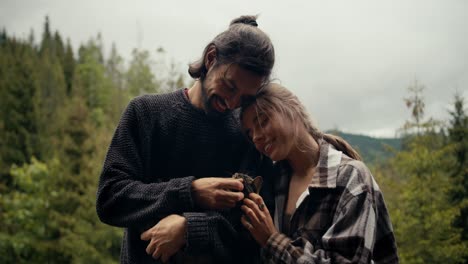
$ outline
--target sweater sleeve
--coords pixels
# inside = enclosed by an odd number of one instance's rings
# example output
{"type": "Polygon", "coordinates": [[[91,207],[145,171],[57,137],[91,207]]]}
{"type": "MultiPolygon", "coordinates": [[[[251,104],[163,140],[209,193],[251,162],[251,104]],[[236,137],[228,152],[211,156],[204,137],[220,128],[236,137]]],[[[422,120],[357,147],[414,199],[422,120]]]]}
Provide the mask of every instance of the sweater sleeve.
{"type": "Polygon", "coordinates": [[[187,219],[187,225],[186,244],[185,251],[191,254],[207,253],[215,256],[217,260],[229,263],[242,263],[249,262],[259,257],[260,249],[249,233],[244,229],[240,223],[240,208],[233,211],[225,210],[221,211],[193,212],[187,212],[182,215],[187,219]]]}
{"type": "Polygon", "coordinates": [[[132,100],[129,104],[122,117],[111,142],[103,167],[98,187],[96,207],[97,213],[102,222],[119,227],[132,227],[144,230],[154,225],[157,221],[170,214],[193,211],[194,205],[191,194],[191,184],[195,177],[174,178],[168,181],[157,183],[146,183],[143,178],[144,171],[142,155],[145,141],[148,131],[142,128],[146,120],[141,120],[136,109],[136,101],[132,100]]]}

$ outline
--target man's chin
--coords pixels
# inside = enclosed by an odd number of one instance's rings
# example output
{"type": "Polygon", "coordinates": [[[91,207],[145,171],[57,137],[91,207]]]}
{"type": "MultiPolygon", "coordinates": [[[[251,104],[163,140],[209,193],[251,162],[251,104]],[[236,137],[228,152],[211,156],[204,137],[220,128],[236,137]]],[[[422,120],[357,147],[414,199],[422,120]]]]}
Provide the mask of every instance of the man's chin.
{"type": "Polygon", "coordinates": [[[205,112],[207,116],[214,117],[222,117],[227,116],[230,112],[231,114],[231,110],[227,109],[226,111],[222,112],[215,110],[213,107],[209,106],[207,107],[205,107],[205,112]]]}
{"type": "Polygon", "coordinates": [[[213,105],[213,99],[205,101],[204,107],[205,111],[206,114],[211,117],[221,117],[225,116],[231,112],[229,109],[227,109],[223,112],[217,110],[213,105]]]}

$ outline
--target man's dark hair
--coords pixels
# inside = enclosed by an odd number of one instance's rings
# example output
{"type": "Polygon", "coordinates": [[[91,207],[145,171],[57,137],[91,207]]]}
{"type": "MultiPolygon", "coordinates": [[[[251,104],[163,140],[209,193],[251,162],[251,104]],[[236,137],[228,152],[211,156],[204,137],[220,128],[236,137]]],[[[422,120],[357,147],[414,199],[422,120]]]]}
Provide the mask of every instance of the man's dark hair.
{"type": "Polygon", "coordinates": [[[229,64],[236,64],[245,69],[265,78],[267,82],[274,64],[275,55],[273,46],[269,37],[263,31],[259,29],[256,20],[258,16],[242,16],[231,21],[229,28],[215,37],[205,48],[202,57],[197,61],[190,64],[188,72],[192,78],[204,79],[208,70],[205,65],[206,55],[209,49],[214,46],[216,49],[216,65],[229,64]]]}

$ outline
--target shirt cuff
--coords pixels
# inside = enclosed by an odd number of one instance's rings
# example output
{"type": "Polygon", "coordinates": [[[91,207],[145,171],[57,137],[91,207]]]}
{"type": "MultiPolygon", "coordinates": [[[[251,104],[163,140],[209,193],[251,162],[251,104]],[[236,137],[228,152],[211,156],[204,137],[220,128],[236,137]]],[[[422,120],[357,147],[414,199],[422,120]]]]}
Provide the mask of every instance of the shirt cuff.
{"type": "Polygon", "coordinates": [[[186,250],[190,252],[207,250],[211,240],[207,218],[205,213],[191,212],[183,213],[183,215],[187,220],[186,246],[184,250],[186,250]]]}
{"type": "Polygon", "coordinates": [[[181,211],[193,211],[194,209],[194,202],[192,198],[192,183],[195,179],[195,177],[191,176],[189,177],[181,178],[180,184],[179,187],[179,200],[181,204],[181,208],[185,208],[186,209],[181,211]]]}
{"type": "Polygon", "coordinates": [[[284,234],[278,232],[273,234],[272,234],[267,241],[267,242],[264,248],[266,254],[268,254],[278,258],[282,255],[281,252],[285,251],[292,241],[291,239],[284,234]]]}

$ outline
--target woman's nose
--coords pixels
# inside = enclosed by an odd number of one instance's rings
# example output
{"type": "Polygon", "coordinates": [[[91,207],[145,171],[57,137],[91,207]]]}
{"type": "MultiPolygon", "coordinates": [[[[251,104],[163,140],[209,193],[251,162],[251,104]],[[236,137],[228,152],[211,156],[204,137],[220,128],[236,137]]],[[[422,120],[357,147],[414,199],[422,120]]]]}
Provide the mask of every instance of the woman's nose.
{"type": "Polygon", "coordinates": [[[252,140],[254,143],[261,143],[263,139],[263,134],[259,131],[254,131],[253,135],[252,140]]]}

